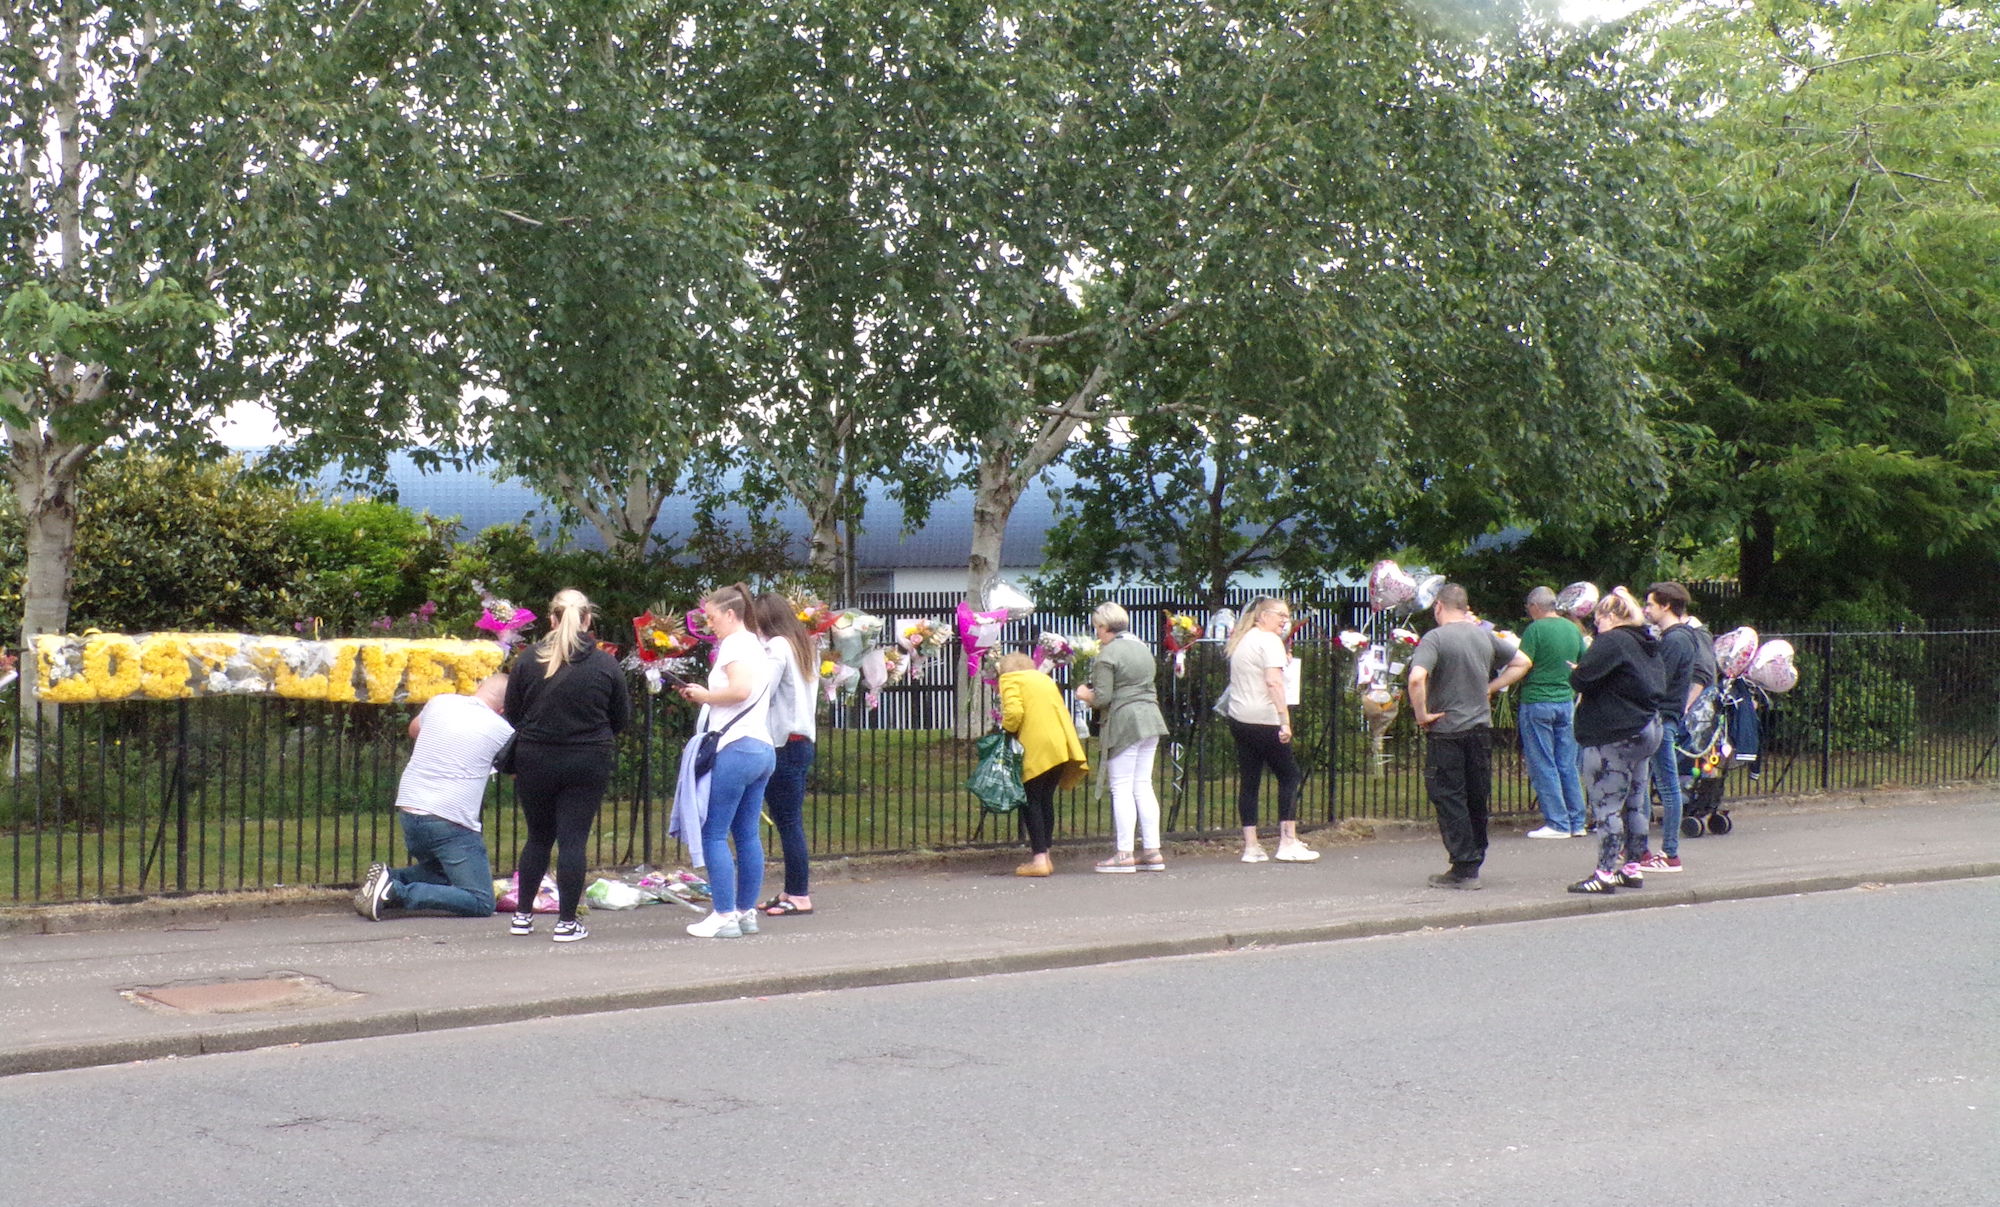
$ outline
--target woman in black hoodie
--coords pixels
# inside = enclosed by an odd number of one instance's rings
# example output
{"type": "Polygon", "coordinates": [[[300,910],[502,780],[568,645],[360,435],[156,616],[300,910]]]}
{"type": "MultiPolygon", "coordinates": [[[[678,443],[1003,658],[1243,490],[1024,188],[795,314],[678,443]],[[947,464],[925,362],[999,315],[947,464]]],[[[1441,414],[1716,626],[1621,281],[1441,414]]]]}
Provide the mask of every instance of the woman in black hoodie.
{"type": "Polygon", "coordinates": [[[1581,694],[1574,715],[1575,736],[1580,749],[1579,771],[1601,836],[1597,870],[1568,888],[1571,893],[1610,893],[1619,887],[1641,887],[1644,881],[1638,863],[1646,851],[1650,818],[1649,765],[1663,737],[1658,705],[1666,686],[1657,641],[1645,631],[1642,608],[1622,585],[1603,598],[1593,611],[1598,636],[1571,671],[1571,685],[1581,694]]]}

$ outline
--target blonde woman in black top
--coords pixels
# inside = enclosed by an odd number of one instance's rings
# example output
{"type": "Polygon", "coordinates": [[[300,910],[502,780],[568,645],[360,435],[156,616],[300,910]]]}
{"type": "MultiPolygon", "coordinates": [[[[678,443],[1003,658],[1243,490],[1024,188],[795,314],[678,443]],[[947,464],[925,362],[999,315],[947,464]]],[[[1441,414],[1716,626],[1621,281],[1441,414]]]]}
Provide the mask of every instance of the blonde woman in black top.
{"type": "Polygon", "coordinates": [[[585,939],[589,933],[576,917],[583,894],[588,835],[609,784],[615,753],[615,738],[629,723],[630,703],[625,675],[611,656],[598,648],[593,634],[594,606],[581,592],[565,588],[550,602],[551,631],[521,658],[508,682],[505,713],[515,724],[516,795],[528,832],[517,863],[521,909],[512,916],[511,934],[528,936],[535,928],[531,904],[549,864],[552,848],[559,846],[556,873],[560,913],[552,936],[557,943],[585,939]]]}

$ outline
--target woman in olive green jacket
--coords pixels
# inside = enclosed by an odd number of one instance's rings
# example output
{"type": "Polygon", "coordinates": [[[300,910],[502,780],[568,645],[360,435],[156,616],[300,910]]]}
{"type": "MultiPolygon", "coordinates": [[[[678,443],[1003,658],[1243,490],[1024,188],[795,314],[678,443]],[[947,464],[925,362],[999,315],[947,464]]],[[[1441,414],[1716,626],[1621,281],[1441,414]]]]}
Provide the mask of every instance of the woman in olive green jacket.
{"type": "Polygon", "coordinates": [[[1092,706],[1100,720],[1100,740],[1112,802],[1116,849],[1114,855],[1095,864],[1098,872],[1164,871],[1165,863],[1160,847],[1160,808],[1152,783],[1154,759],[1159,739],[1168,732],[1155,687],[1157,665],[1151,650],[1129,631],[1129,615],[1119,603],[1105,602],[1091,614],[1101,651],[1091,668],[1088,685],[1078,688],[1078,698],[1092,706]],[[1135,827],[1144,846],[1135,857],[1135,827]]]}

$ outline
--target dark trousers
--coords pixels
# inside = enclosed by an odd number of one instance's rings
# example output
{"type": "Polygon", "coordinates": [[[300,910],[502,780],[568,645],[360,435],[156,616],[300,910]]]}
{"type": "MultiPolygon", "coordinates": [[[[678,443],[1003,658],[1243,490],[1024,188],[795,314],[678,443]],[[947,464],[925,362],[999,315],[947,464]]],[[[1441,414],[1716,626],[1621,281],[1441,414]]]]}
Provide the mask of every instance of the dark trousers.
{"type": "Polygon", "coordinates": [[[551,847],[559,847],[556,872],[561,920],[574,921],[582,899],[587,858],[585,850],[588,834],[607,790],[614,752],[610,746],[566,746],[516,742],[516,794],[528,833],[518,858],[521,910],[529,910],[550,861],[551,847]]]}
{"type": "Polygon", "coordinates": [[[1279,788],[1279,821],[1297,820],[1297,803],[1303,776],[1289,744],[1279,740],[1280,727],[1276,725],[1249,724],[1230,719],[1229,726],[1235,744],[1239,782],[1238,795],[1240,825],[1251,827],[1258,824],[1262,774],[1267,767],[1277,780],[1279,788]]]}
{"type": "Polygon", "coordinates": [[[1054,797],[1066,766],[1060,764],[1024,782],[1026,800],[1020,811],[1022,824],[1026,832],[1032,855],[1045,854],[1051,850],[1054,819],[1054,797]]]}
{"type": "Polygon", "coordinates": [[[1440,833],[1454,873],[1461,876],[1477,876],[1487,849],[1491,786],[1491,730],[1487,726],[1453,733],[1429,735],[1426,745],[1425,785],[1435,810],[1440,833]]]}
{"type": "Polygon", "coordinates": [[[809,853],[803,811],[808,776],[816,754],[816,742],[800,738],[794,738],[775,750],[775,768],[765,789],[764,807],[776,828],[783,854],[784,870],[784,892],[789,897],[809,897],[809,853]]]}

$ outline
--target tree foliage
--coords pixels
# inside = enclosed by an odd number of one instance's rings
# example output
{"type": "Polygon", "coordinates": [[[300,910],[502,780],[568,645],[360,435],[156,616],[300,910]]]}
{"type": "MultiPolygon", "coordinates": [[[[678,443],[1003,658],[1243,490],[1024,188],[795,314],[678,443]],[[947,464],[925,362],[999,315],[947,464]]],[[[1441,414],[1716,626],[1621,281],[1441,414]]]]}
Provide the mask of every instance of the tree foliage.
{"type": "Polygon", "coordinates": [[[1985,611],[2000,580],[2000,149],[2000,26],[1987,6],[1895,0],[1865,5],[1762,0],[1677,13],[1655,32],[1658,54],[1678,72],[1682,102],[1707,114],[1679,169],[1695,202],[1703,254],[1698,299],[1709,319],[1669,367],[1680,394],[1662,421],[1675,442],[1675,484],[1660,521],[1668,542],[1734,546],[1745,593],[1780,615],[1911,609],[1941,617],[1985,611]]]}
{"type": "Polygon", "coordinates": [[[462,306],[461,340],[494,393],[481,408],[486,449],[500,465],[592,524],[610,549],[630,558],[645,554],[662,502],[690,477],[711,483],[727,459],[724,438],[759,384],[753,366],[771,335],[751,255],[757,189],[706,161],[676,65],[680,5],[592,1],[549,4],[520,55],[533,69],[516,72],[507,125],[473,132],[487,208],[464,252],[480,289],[462,306]]]}
{"type": "Polygon", "coordinates": [[[1093,268],[1081,308],[1047,297],[1029,333],[1007,345],[1027,378],[984,431],[984,454],[1022,468],[1060,454],[1085,419],[1100,429],[1077,498],[1116,522],[1077,549],[1094,561],[1135,528],[1180,529],[1146,512],[1129,482],[1170,482],[1218,502],[1190,522],[1171,557],[1205,592],[1272,525],[1298,539],[1268,541],[1253,561],[1301,570],[1356,566],[1391,548],[1452,545],[1508,521],[1576,518],[1627,509],[1661,474],[1645,410],[1654,386],[1643,368],[1675,323],[1675,288],[1689,251],[1676,197],[1658,182],[1671,122],[1647,109],[1645,82],[1617,68],[1606,43],[1539,29],[1468,45],[1394,5],[1361,2],[1308,6],[1242,4],[1128,13],[1098,52],[1128,56],[1094,111],[1057,167],[1093,189],[1064,259],[1093,268]],[[1131,415],[1130,433],[1104,421],[1131,415]]]}

